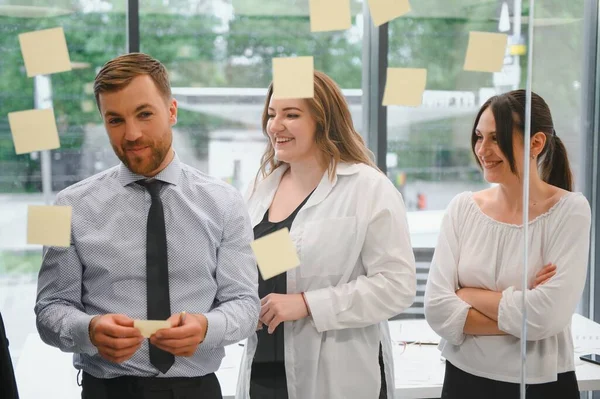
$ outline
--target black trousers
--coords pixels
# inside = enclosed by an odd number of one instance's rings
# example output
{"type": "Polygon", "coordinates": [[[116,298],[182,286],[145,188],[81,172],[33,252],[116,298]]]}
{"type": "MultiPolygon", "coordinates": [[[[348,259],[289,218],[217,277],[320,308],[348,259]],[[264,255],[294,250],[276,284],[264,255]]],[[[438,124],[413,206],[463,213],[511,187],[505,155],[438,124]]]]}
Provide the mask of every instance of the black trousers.
{"type": "MultiPolygon", "coordinates": [[[[441,399],[519,399],[520,395],[520,384],[503,382],[476,376],[463,371],[446,361],[445,376],[442,391],[441,399]]],[[[579,392],[575,371],[558,374],[558,380],[554,382],[539,384],[528,384],[526,388],[526,393],[527,399],[580,399],[579,392]]]]}
{"type": "Polygon", "coordinates": [[[12,362],[9,350],[9,343],[5,329],[1,313],[0,314],[0,398],[5,399],[19,399],[12,362]]]}
{"type": "Polygon", "coordinates": [[[201,377],[187,378],[148,378],[124,376],[111,379],[102,379],[96,378],[83,372],[82,387],[82,399],[223,399],[219,382],[214,372],[201,377]]]}
{"type": "Polygon", "coordinates": [[[252,365],[250,383],[250,390],[249,394],[251,399],[288,399],[288,393],[285,366],[283,362],[273,362],[271,363],[253,363],[252,365]]]}

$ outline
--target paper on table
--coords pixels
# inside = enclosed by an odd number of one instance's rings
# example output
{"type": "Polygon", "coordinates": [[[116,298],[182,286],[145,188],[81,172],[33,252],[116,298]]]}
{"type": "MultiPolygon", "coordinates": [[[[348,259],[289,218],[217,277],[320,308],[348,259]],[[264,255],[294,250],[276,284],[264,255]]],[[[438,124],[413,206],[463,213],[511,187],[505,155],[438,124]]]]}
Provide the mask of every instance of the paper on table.
{"type": "Polygon", "coordinates": [[[375,26],[379,26],[403,15],[411,11],[409,0],[368,0],[368,3],[372,19],[375,26]]]}
{"type": "Polygon", "coordinates": [[[440,341],[440,337],[425,323],[421,320],[401,320],[398,324],[397,330],[391,330],[390,332],[393,340],[397,342],[403,342],[429,344],[438,344],[440,341]]]}
{"type": "Polygon", "coordinates": [[[60,72],[69,71],[72,69],[63,28],[59,27],[20,34],[19,38],[21,50],[28,78],[38,75],[46,75],[60,72]]]}
{"type": "Polygon", "coordinates": [[[394,358],[397,362],[395,366],[395,381],[397,386],[432,384],[440,384],[444,381],[439,381],[439,375],[444,376],[443,370],[445,366],[440,360],[439,351],[434,347],[421,347],[415,346],[407,348],[405,352],[399,347],[394,347],[394,358]]]}
{"type": "Polygon", "coordinates": [[[321,32],[328,31],[345,30],[351,28],[351,17],[350,0],[309,0],[311,32],[321,32]]]}
{"type": "Polygon", "coordinates": [[[60,147],[60,143],[53,109],[40,109],[38,110],[29,110],[9,113],[8,118],[16,153],[21,154],[36,151],[55,149],[60,147]]]}
{"type": "Polygon", "coordinates": [[[51,246],[70,247],[71,230],[72,208],[69,206],[28,206],[27,225],[27,243],[51,246]]]}
{"type": "Polygon", "coordinates": [[[273,58],[273,97],[279,99],[289,99],[312,98],[314,95],[314,60],[312,56],[305,56],[301,57],[279,58],[273,58]]]}
{"type": "Polygon", "coordinates": [[[478,32],[473,31],[469,33],[469,39],[464,66],[464,70],[469,71],[492,72],[500,72],[503,66],[507,43],[508,38],[506,34],[502,33],[478,32]]]}
{"type": "Polygon", "coordinates": [[[172,327],[169,321],[161,320],[134,320],[134,327],[140,330],[143,337],[148,338],[157,331],[161,329],[166,329],[172,327]]]}
{"type": "Polygon", "coordinates": [[[386,83],[383,100],[383,106],[389,105],[418,106],[422,104],[422,97],[426,85],[427,69],[403,68],[388,68],[386,83]]]}
{"type": "Polygon", "coordinates": [[[285,228],[260,238],[252,242],[251,246],[254,252],[259,269],[264,280],[285,272],[298,266],[300,263],[294,244],[291,239],[287,228],[285,228]]]}

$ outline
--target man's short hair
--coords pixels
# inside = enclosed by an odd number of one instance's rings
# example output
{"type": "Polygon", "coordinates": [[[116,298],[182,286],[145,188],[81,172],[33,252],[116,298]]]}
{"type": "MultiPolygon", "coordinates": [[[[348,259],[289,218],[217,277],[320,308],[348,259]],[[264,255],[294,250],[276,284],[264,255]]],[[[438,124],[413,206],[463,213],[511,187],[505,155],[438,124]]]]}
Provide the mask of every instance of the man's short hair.
{"type": "Polygon", "coordinates": [[[124,89],[136,77],[144,75],[150,76],[161,94],[168,100],[172,98],[171,88],[167,71],[164,65],[159,61],[144,53],[130,53],[115,58],[107,62],[98,73],[95,79],[94,86],[94,93],[98,107],[100,107],[99,100],[99,94],[114,92],[124,89]]]}

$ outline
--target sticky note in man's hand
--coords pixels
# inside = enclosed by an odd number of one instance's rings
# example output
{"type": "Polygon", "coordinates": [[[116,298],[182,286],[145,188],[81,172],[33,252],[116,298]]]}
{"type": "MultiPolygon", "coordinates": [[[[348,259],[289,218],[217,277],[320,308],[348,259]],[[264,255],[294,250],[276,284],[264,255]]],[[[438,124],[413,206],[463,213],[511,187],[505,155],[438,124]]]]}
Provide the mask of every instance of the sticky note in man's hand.
{"type": "Polygon", "coordinates": [[[403,68],[388,68],[386,83],[383,100],[383,106],[392,105],[411,106],[415,107],[422,105],[422,99],[426,84],[427,73],[427,69],[403,68]]]}
{"type": "Polygon", "coordinates": [[[468,71],[491,72],[500,72],[503,67],[508,38],[506,34],[502,33],[478,32],[473,31],[469,33],[469,39],[464,66],[464,70],[468,71]]]}
{"type": "Polygon", "coordinates": [[[314,94],[314,60],[312,56],[305,56],[301,57],[279,58],[273,58],[273,98],[280,99],[292,99],[313,98],[314,94]]]}
{"type": "Polygon", "coordinates": [[[62,27],[19,34],[19,38],[21,50],[28,78],[38,75],[46,75],[60,72],[69,71],[72,69],[65,36],[62,27]]]}
{"type": "Polygon", "coordinates": [[[146,338],[150,338],[157,330],[170,328],[172,327],[169,321],[157,320],[134,320],[134,327],[140,330],[141,335],[146,338]]]}
{"type": "Polygon", "coordinates": [[[251,244],[262,278],[265,280],[297,267],[300,263],[294,244],[291,239],[288,228],[284,228],[253,241],[251,244]]]}
{"type": "Polygon", "coordinates": [[[311,32],[321,32],[328,31],[345,30],[351,28],[351,17],[350,0],[309,0],[311,32]]]}
{"type": "Polygon", "coordinates": [[[8,114],[8,118],[16,154],[28,153],[34,151],[55,149],[60,147],[59,138],[53,109],[42,109],[38,110],[33,110],[14,112],[8,114]]]}
{"type": "Polygon", "coordinates": [[[369,9],[374,25],[379,26],[403,15],[411,11],[409,0],[368,0],[369,9]]]}
{"type": "Polygon", "coordinates": [[[27,229],[27,243],[51,246],[70,247],[72,210],[71,206],[28,206],[27,229]]]}

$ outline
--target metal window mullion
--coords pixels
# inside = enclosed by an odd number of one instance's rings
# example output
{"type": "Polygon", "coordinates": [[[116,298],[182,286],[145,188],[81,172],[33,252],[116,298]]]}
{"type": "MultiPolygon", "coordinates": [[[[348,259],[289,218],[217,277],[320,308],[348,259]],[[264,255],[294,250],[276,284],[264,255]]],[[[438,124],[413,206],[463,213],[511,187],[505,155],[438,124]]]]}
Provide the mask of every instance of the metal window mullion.
{"type": "Polygon", "coordinates": [[[139,0],[128,0],[127,11],[127,53],[140,52],[140,37],[139,14],[139,0]]]}
{"type": "Polygon", "coordinates": [[[364,27],[363,48],[362,100],[363,116],[362,133],[369,148],[374,153],[376,165],[385,173],[387,172],[386,160],[387,148],[387,108],[382,105],[388,61],[388,23],[376,27],[372,22],[367,1],[363,2],[364,27]]]}

